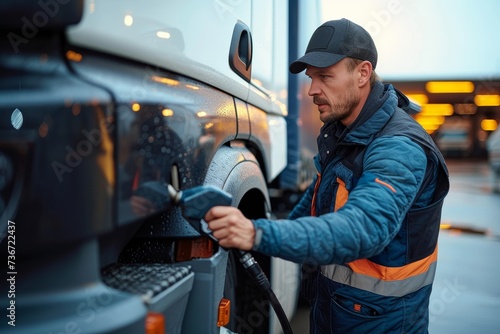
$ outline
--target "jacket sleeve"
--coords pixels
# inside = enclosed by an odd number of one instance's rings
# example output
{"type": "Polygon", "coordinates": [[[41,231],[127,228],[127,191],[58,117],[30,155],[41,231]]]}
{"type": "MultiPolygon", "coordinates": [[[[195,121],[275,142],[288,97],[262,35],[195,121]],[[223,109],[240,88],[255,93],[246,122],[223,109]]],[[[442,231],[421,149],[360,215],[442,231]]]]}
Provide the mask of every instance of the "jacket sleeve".
{"type": "Polygon", "coordinates": [[[299,263],[305,260],[312,261],[318,264],[345,263],[358,259],[371,257],[381,252],[398,232],[404,217],[411,205],[423,180],[426,167],[426,157],[422,147],[405,137],[382,137],[374,140],[365,153],[363,173],[356,187],[351,192],[345,205],[336,212],[330,213],[317,217],[304,217],[293,220],[279,220],[273,221],[265,219],[254,220],[255,227],[262,235],[259,245],[254,249],[266,254],[279,257],[299,263]]]}

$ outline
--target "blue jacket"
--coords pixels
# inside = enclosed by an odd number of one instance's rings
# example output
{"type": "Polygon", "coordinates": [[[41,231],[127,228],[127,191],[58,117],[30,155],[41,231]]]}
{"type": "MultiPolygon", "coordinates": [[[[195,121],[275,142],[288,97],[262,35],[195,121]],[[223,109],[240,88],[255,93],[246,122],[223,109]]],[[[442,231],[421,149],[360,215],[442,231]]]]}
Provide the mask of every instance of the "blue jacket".
{"type": "Polygon", "coordinates": [[[437,241],[442,203],[449,188],[448,175],[444,160],[430,137],[403,109],[409,101],[391,86],[377,82],[374,87],[359,117],[347,129],[339,122],[324,124],[318,139],[318,154],[314,160],[319,174],[290,215],[289,219],[275,221],[260,219],[254,221],[257,237],[254,249],[266,254],[305,264],[303,288],[312,304],[311,333],[348,333],[352,332],[373,333],[420,333],[428,331],[428,305],[437,257],[437,241]]]}

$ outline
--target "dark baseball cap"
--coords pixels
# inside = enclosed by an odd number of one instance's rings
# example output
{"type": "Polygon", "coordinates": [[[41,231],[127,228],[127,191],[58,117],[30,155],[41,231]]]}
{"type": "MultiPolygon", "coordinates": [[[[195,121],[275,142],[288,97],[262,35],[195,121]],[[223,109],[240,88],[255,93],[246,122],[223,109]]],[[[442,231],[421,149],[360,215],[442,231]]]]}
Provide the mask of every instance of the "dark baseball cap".
{"type": "Polygon", "coordinates": [[[374,69],[377,64],[377,51],[373,40],[370,35],[364,28],[349,20],[344,18],[339,20],[333,20],[326,22],[316,29],[311,38],[307,47],[305,55],[290,64],[289,71],[295,74],[304,70],[308,65],[321,68],[332,66],[341,60],[347,57],[370,61],[374,69]]]}

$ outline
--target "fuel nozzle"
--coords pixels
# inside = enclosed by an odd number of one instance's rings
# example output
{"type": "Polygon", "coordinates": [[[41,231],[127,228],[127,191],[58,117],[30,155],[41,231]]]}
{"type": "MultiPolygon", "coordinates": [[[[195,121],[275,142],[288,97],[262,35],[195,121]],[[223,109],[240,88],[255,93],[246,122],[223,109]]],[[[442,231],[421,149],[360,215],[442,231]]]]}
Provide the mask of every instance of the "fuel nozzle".
{"type": "MultiPolygon", "coordinates": [[[[180,206],[183,212],[183,215],[198,232],[208,236],[214,240],[219,241],[212,236],[212,231],[208,228],[208,224],[203,219],[206,213],[214,206],[230,206],[232,202],[232,196],[223,190],[209,185],[198,186],[193,188],[181,191],[177,191],[173,186],[168,185],[168,192],[175,204],[180,206]]],[[[270,288],[270,284],[266,276],[261,268],[250,253],[240,250],[235,250],[241,263],[247,272],[257,283],[260,287],[266,290],[270,288]]]]}
{"type": "Polygon", "coordinates": [[[183,215],[195,229],[195,230],[201,234],[205,234],[215,240],[207,224],[203,219],[206,213],[214,206],[230,206],[232,202],[232,195],[223,190],[211,185],[207,185],[199,186],[185,190],[177,191],[172,185],[168,185],[168,192],[170,197],[176,205],[181,207],[183,215]]]}

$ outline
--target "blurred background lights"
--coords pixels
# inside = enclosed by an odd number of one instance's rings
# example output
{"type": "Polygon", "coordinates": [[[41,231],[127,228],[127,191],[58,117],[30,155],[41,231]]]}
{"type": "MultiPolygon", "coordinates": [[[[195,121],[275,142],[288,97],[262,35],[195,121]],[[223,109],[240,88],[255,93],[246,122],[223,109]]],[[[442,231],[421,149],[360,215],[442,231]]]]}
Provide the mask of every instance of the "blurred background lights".
{"type": "Polygon", "coordinates": [[[473,83],[469,81],[430,81],[426,83],[426,90],[430,93],[473,93],[475,88],[473,83]]]}
{"type": "Polygon", "coordinates": [[[169,39],[171,36],[172,35],[168,32],[164,31],[157,31],[156,34],[157,37],[164,39],[169,39]]]}
{"type": "Polygon", "coordinates": [[[474,101],[477,106],[500,106],[500,95],[479,94],[474,97],[474,101]]]}
{"type": "Polygon", "coordinates": [[[497,129],[498,125],[497,121],[494,119],[483,119],[481,122],[481,128],[485,131],[493,131],[497,129]]]}
{"type": "Polygon", "coordinates": [[[13,127],[17,130],[18,130],[22,127],[23,123],[23,116],[20,110],[16,108],[12,113],[11,116],[11,123],[13,127]]]}
{"type": "Polygon", "coordinates": [[[141,105],[138,103],[133,103],[131,107],[134,112],[138,112],[141,108],[141,105]]]}
{"type": "Polygon", "coordinates": [[[162,110],[162,115],[166,117],[174,116],[173,115],[174,113],[172,109],[166,108],[162,110]]]}
{"type": "Polygon", "coordinates": [[[133,22],[133,17],[130,15],[125,15],[124,20],[124,24],[127,26],[132,26],[133,22]]]}

